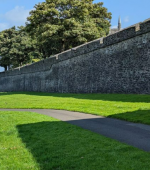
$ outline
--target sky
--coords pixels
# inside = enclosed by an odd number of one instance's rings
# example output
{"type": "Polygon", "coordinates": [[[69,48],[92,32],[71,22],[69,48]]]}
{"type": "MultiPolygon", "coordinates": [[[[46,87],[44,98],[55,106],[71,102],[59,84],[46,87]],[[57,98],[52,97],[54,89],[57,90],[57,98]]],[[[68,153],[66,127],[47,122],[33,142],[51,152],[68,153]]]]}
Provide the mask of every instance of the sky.
{"type": "MultiPolygon", "coordinates": [[[[150,0],[95,0],[94,3],[103,2],[104,4],[103,6],[107,8],[109,13],[110,11],[112,14],[112,18],[111,22],[112,28],[113,28],[117,27],[119,15],[121,18],[122,24],[122,28],[125,28],[130,26],[139,22],[141,22],[149,18],[150,18],[150,9],[149,11],[150,4],[150,0]]],[[[4,30],[11,27],[15,25],[16,26],[25,25],[26,19],[29,15],[29,11],[31,11],[34,7],[34,5],[39,3],[40,2],[44,2],[44,0],[0,0],[0,31],[4,30]]],[[[0,68],[0,71],[3,71],[3,68],[0,68]]]]}

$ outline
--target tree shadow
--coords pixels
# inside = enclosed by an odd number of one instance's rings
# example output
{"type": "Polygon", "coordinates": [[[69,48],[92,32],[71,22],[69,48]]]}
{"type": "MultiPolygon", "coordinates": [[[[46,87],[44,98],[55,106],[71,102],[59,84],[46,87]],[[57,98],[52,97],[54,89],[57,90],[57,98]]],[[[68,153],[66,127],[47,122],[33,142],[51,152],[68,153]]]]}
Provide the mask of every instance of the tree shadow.
{"type": "Polygon", "coordinates": [[[21,94],[33,96],[39,96],[46,97],[51,96],[49,97],[68,98],[83,99],[92,100],[96,100],[111,101],[128,102],[135,102],[150,103],[150,95],[146,94],[112,94],[103,94],[97,93],[99,94],[94,93],[90,94],[82,94],[66,93],[51,93],[35,92],[10,92],[6,93],[1,91],[0,96],[13,95],[18,94],[22,95],[21,94]]]}
{"type": "MultiPolygon", "coordinates": [[[[89,141],[93,143],[93,146],[91,146],[91,143],[89,144],[86,142],[90,139],[89,138],[85,131],[80,130],[80,128],[60,121],[55,121],[53,122],[42,122],[30,124],[18,125],[17,127],[19,134],[19,138],[20,136],[22,140],[26,147],[33,156],[38,164],[41,170],[60,170],[58,169],[67,170],[75,169],[77,170],[81,169],[83,170],[96,165],[96,166],[100,165],[100,161],[94,161],[95,157],[91,157],[98,154],[98,150],[96,148],[95,142],[89,141]],[[88,150],[94,153],[89,156],[86,155],[88,150]]],[[[109,142],[106,139],[107,143],[109,142]]]]}
{"type": "Polygon", "coordinates": [[[26,147],[29,151],[33,155],[41,170],[57,170],[61,169],[65,170],[76,169],[80,169],[80,167],[84,166],[86,167],[84,168],[89,168],[85,166],[89,160],[83,159],[81,158],[86,156],[84,154],[88,148],[84,144],[82,140],[80,143],[79,138],[84,134],[79,132],[78,127],[73,127],[70,125],[63,125],[67,123],[65,123],[60,121],[53,122],[42,122],[30,124],[18,125],[17,127],[19,134],[19,138],[20,136],[22,140],[24,144],[25,142],[26,147]]]}
{"type": "MultiPolygon", "coordinates": [[[[137,154],[137,149],[124,144],[119,143],[111,139],[98,135],[94,133],[69,124],[64,122],[58,121],[54,121],[52,122],[41,122],[29,124],[18,125],[17,127],[19,136],[22,140],[28,150],[33,156],[38,164],[41,170],[69,170],[73,169],[78,170],[92,169],[97,170],[105,168],[119,170],[125,167],[128,169],[131,169],[131,158],[138,168],[138,161],[137,157],[141,159],[141,154],[145,152],[140,152],[137,154]],[[115,164],[112,162],[117,162],[118,159],[126,164],[115,164]],[[137,156],[135,158],[135,153],[137,156]],[[109,162],[109,164],[105,164],[109,162]]],[[[76,120],[74,121],[78,122],[82,125],[84,120],[76,120]]],[[[96,121],[104,122],[100,119],[96,121]]],[[[75,122],[70,121],[73,125],[75,122]]]]}
{"type": "Polygon", "coordinates": [[[128,121],[133,122],[146,124],[150,125],[150,110],[137,110],[135,111],[120,113],[108,116],[108,117],[113,118],[115,118],[128,121]]]}

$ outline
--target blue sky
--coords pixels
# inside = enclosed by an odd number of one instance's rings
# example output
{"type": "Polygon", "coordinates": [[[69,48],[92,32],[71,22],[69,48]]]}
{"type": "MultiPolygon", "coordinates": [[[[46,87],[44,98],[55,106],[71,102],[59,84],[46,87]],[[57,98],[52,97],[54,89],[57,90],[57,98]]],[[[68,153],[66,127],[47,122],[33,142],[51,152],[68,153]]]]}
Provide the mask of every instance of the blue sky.
{"type": "MultiPolygon", "coordinates": [[[[111,23],[112,27],[116,27],[118,22],[118,17],[121,16],[122,24],[122,28],[125,28],[136,23],[143,21],[146,19],[150,18],[150,9],[149,11],[150,4],[150,0],[101,0],[95,0],[94,3],[100,2],[104,2],[104,8],[105,6],[108,10],[108,11],[112,13],[112,19],[111,23]]],[[[24,25],[25,22],[28,15],[29,15],[29,11],[33,9],[34,5],[40,2],[42,2],[45,0],[0,0],[0,31],[11,27],[15,25],[16,26],[24,25]]],[[[3,71],[2,67],[1,69],[0,67],[0,71],[3,71]]]]}

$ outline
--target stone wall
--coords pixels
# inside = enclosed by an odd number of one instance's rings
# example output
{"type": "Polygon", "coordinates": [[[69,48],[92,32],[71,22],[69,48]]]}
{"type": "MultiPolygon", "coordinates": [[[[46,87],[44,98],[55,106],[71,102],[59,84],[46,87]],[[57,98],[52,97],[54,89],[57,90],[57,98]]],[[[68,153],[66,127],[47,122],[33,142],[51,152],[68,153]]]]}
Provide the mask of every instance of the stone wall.
{"type": "Polygon", "coordinates": [[[49,92],[72,93],[139,93],[150,94],[150,20],[135,25],[114,34],[108,36],[82,45],[49,58],[33,64],[20,68],[5,72],[0,73],[0,91],[28,91],[49,92]]]}

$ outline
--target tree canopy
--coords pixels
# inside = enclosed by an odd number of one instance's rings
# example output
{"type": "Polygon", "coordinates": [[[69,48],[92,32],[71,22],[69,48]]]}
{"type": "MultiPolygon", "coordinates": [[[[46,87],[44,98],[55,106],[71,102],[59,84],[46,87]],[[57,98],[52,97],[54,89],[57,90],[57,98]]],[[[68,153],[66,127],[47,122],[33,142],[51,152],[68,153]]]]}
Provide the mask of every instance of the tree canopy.
{"type": "Polygon", "coordinates": [[[0,55],[1,57],[0,62],[0,66],[4,67],[6,71],[7,69],[7,67],[11,66],[15,67],[22,66],[22,65],[30,62],[34,55],[36,55],[36,51],[35,50],[36,46],[35,45],[35,41],[31,39],[25,31],[24,27],[22,26],[17,29],[14,27],[11,28],[3,31],[0,34],[0,55]]]}
{"type": "Polygon", "coordinates": [[[12,39],[15,35],[15,27],[13,27],[11,28],[1,32],[0,35],[0,55],[1,57],[0,62],[0,66],[4,67],[5,69],[6,70],[7,70],[7,66],[11,65],[11,59],[10,52],[12,44],[12,39]]]}
{"type": "Polygon", "coordinates": [[[26,30],[32,37],[36,38],[42,53],[43,53],[44,57],[48,57],[53,54],[55,54],[76,46],[101,37],[106,36],[109,32],[111,13],[108,13],[106,8],[104,7],[102,2],[98,3],[93,3],[93,0],[45,0],[47,1],[35,5],[35,9],[30,12],[30,16],[27,18],[28,22],[26,24],[26,30]]]}
{"type": "Polygon", "coordinates": [[[102,2],[97,3],[93,3],[93,0],[46,0],[46,1],[35,5],[34,9],[30,13],[30,15],[27,19],[26,27],[21,26],[17,28],[13,27],[0,32],[0,66],[4,67],[6,71],[9,66],[14,67],[21,66],[30,62],[34,57],[35,61],[39,58],[45,58],[82,44],[93,40],[108,35],[110,26],[111,13],[107,12],[107,9],[104,7],[102,2]]]}

